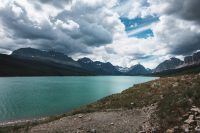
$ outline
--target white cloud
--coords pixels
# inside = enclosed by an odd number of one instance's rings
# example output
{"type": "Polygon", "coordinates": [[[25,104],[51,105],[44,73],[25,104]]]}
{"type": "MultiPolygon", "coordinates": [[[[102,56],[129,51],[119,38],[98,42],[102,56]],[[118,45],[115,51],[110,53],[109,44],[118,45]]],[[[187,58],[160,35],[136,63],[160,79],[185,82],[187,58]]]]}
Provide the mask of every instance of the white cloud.
{"type": "Polygon", "coordinates": [[[152,14],[151,13],[149,10],[150,9],[147,0],[124,0],[126,1],[122,1],[113,9],[116,11],[121,15],[119,16],[124,16],[129,18],[144,17],[152,14]]]}
{"type": "Polygon", "coordinates": [[[72,20],[67,20],[67,22],[66,23],[58,19],[55,23],[56,25],[57,26],[64,29],[72,31],[78,29],[79,28],[79,24],[78,24],[72,20]]]}
{"type": "Polygon", "coordinates": [[[15,5],[14,3],[11,8],[12,12],[14,13],[16,17],[19,17],[23,12],[21,8],[20,7],[15,5]]]}
{"type": "Polygon", "coordinates": [[[95,60],[109,61],[116,65],[130,66],[138,62],[148,67],[152,68],[160,62],[172,56],[176,56],[188,54],[200,48],[200,22],[199,9],[197,6],[200,0],[117,0],[62,0],[58,1],[54,0],[40,0],[36,1],[28,0],[0,0],[0,36],[1,40],[0,45],[0,52],[10,51],[22,47],[30,46],[32,47],[45,49],[52,48],[59,51],[64,52],[76,59],[85,56],[90,57],[95,60]],[[129,32],[127,36],[125,31],[125,27],[119,19],[121,16],[130,18],[143,17],[149,16],[150,15],[155,15],[160,16],[160,21],[151,25],[129,32]],[[150,37],[146,39],[130,38],[128,36],[150,28],[153,32],[155,37],[150,37]]]}

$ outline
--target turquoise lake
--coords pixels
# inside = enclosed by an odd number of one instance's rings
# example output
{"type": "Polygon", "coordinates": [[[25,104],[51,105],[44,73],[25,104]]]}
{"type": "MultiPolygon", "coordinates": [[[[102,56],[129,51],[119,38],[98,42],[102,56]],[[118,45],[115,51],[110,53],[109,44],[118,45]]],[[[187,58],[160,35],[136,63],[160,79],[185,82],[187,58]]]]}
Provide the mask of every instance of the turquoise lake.
{"type": "Polygon", "coordinates": [[[156,79],[156,77],[129,76],[92,76],[86,77],[80,76],[69,76],[67,77],[4,77],[0,78],[0,121],[7,121],[23,119],[28,119],[35,118],[52,115],[59,114],[70,111],[83,105],[86,105],[106,96],[116,93],[119,93],[124,90],[136,84],[145,82],[156,79]]]}

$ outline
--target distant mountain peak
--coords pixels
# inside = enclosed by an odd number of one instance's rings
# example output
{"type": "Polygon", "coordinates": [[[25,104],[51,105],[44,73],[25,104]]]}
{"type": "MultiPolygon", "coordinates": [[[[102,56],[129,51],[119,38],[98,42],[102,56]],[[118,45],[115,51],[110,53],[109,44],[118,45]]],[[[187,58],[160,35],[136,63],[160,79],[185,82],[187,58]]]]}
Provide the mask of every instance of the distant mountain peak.
{"type": "Polygon", "coordinates": [[[155,72],[161,72],[167,70],[174,69],[183,64],[183,61],[177,58],[173,57],[168,60],[166,60],[161,63],[155,68],[155,72]]]}
{"type": "Polygon", "coordinates": [[[134,65],[131,67],[130,68],[128,72],[126,73],[133,75],[141,75],[150,73],[150,70],[147,70],[142,64],[138,63],[139,64],[134,65]]]}
{"type": "Polygon", "coordinates": [[[120,72],[125,73],[129,71],[129,68],[127,67],[115,66],[116,69],[120,72]]]}
{"type": "Polygon", "coordinates": [[[141,64],[139,63],[134,65],[129,69],[138,68],[140,67],[141,68],[146,68],[141,64]]]}
{"type": "Polygon", "coordinates": [[[92,63],[93,61],[89,58],[85,57],[77,60],[79,61],[77,62],[86,63],[92,63]]]}
{"type": "Polygon", "coordinates": [[[71,57],[69,57],[63,53],[57,52],[52,50],[50,51],[36,49],[28,47],[29,48],[21,48],[16,50],[12,52],[11,56],[12,56],[25,59],[38,60],[45,61],[49,61],[57,63],[59,63],[72,66],[79,67],[80,67],[78,63],[74,61],[71,57]]]}
{"type": "Polygon", "coordinates": [[[196,51],[198,52],[193,53],[193,55],[187,56],[184,58],[184,61],[185,65],[189,65],[196,64],[200,63],[200,51],[196,51]]]}

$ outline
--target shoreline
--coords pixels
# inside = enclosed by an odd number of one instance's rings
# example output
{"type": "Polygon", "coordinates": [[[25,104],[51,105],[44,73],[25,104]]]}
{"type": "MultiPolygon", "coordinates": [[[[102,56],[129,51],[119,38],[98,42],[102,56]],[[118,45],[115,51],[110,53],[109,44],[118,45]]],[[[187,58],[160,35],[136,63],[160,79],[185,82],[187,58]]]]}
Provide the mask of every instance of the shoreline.
{"type": "MultiPolygon", "coordinates": [[[[140,84],[135,85],[125,90],[120,93],[111,95],[103,98],[95,102],[78,108],[67,113],[55,116],[51,116],[40,119],[29,121],[17,121],[9,123],[4,123],[4,126],[0,126],[0,132],[6,132],[6,133],[18,131],[19,132],[64,132],[76,132],[82,130],[85,132],[90,131],[94,129],[99,132],[111,131],[112,132],[117,131],[128,132],[132,130],[136,132],[143,131],[148,132],[150,128],[150,131],[154,131],[154,129],[159,132],[165,132],[171,130],[176,130],[180,132],[184,131],[188,127],[184,127],[189,118],[191,108],[195,108],[195,110],[200,110],[200,105],[199,101],[200,93],[199,86],[200,88],[200,73],[197,74],[185,75],[170,77],[163,77],[150,81],[140,84]],[[147,119],[148,127],[146,127],[145,123],[147,119]],[[146,115],[148,111],[153,112],[146,115]],[[155,107],[152,111],[151,107],[155,107]],[[154,126],[154,123],[159,124],[154,126]],[[137,119],[135,118],[137,115],[137,119]]],[[[191,131],[194,132],[196,128],[196,125],[192,125],[191,131]]]]}
{"type": "Polygon", "coordinates": [[[14,120],[2,122],[0,122],[0,127],[6,126],[10,126],[19,124],[19,125],[30,122],[37,122],[42,121],[48,119],[48,117],[51,117],[49,116],[45,117],[35,118],[30,119],[32,118],[28,119],[24,119],[14,120]]]}
{"type": "Polygon", "coordinates": [[[91,77],[95,76],[93,77],[106,76],[104,77],[111,76],[115,76],[113,77],[117,76],[115,77],[120,76],[127,76],[134,77],[132,76],[137,77],[137,76],[144,77],[160,77],[157,75],[23,75],[25,76],[21,75],[23,76],[17,75],[19,76],[0,76],[0,78],[8,78],[23,77],[91,77]]]}
{"type": "MultiPolygon", "coordinates": [[[[126,89],[121,92],[117,93],[112,94],[101,98],[98,100],[88,104],[84,105],[83,105],[72,110],[68,112],[47,116],[35,118],[25,119],[14,120],[2,122],[0,122],[0,132],[2,128],[16,128],[17,130],[21,128],[26,128],[26,126],[30,126],[30,127],[53,122],[63,118],[74,116],[80,114],[87,114],[87,112],[79,112],[82,108],[86,108],[91,105],[97,103],[97,102],[102,100],[113,95],[117,95],[122,93],[124,91],[125,91],[134,86],[134,85],[126,89]]],[[[91,113],[106,112],[113,112],[111,111],[117,112],[120,110],[118,109],[105,109],[107,110],[95,111],[91,111],[91,113]]],[[[159,77],[156,78],[158,79],[154,79],[150,81],[144,82],[145,83],[151,82],[157,80],[161,78],[159,77]]],[[[134,108],[134,110],[142,111],[142,109],[138,108],[134,108]]],[[[112,75],[102,75],[104,76],[114,76],[112,75]]],[[[122,76],[131,76],[129,75],[119,75],[122,76]]],[[[120,109],[122,111],[126,111],[124,109],[120,109]]],[[[132,111],[128,109],[127,109],[127,111],[132,111]]],[[[65,76],[68,77],[72,77],[70,76],[65,76]]],[[[60,76],[58,77],[62,77],[64,76],[60,76]]],[[[100,76],[102,76],[101,75],[97,75],[100,76]]],[[[90,76],[85,76],[88,77],[90,76]]],[[[155,77],[157,76],[152,76],[155,77]]],[[[144,83],[139,83],[142,84],[144,83]]],[[[142,76],[144,76],[143,74],[142,76]]]]}
{"type": "MultiPolygon", "coordinates": [[[[97,102],[98,101],[110,96],[117,94],[120,94],[121,92],[117,93],[114,93],[110,95],[103,97],[93,102],[86,104],[80,106],[75,108],[70,111],[58,114],[54,114],[45,116],[29,118],[25,118],[19,119],[0,121],[0,129],[1,127],[17,125],[22,125],[27,123],[31,123],[47,121],[53,117],[59,117],[59,118],[63,116],[63,115],[65,116],[72,115],[74,112],[75,111],[81,108],[97,102]]],[[[40,77],[78,77],[76,76],[37,76],[40,77]]],[[[156,80],[157,80],[161,77],[153,76],[151,77],[155,77],[157,78],[146,82],[143,82],[145,83],[150,82],[156,80]]],[[[95,77],[98,76],[96,77],[105,76],[119,76],[117,75],[96,75],[95,77]]],[[[79,76],[82,77],[92,77],[94,76],[79,76]]],[[[138,76],[141,77],[148,77],[144,75],[140,75],[142,76],[138,76]]],[[[134,86],[131,86],[126,89],[122,91],[124,91],[134,86]]],[[[129,75],[119,75],[122,76],[131,76],[129,75]]],[[[30,78],[34,77],[38,77],[36,76],[33,76],[30,78]]],[[[0,77],[1,78],[6,78],[4,77],[0,77]]],[[[14,76],[11,77],[15,78],[14,76]]],[[[143,83],[139,83],[142,84],[143,84],[143,83]]],[[[132,75],[131,77],[133,77],[132,75]]],[[[135,75],[134,77],[136,77],[135,75]]]]}

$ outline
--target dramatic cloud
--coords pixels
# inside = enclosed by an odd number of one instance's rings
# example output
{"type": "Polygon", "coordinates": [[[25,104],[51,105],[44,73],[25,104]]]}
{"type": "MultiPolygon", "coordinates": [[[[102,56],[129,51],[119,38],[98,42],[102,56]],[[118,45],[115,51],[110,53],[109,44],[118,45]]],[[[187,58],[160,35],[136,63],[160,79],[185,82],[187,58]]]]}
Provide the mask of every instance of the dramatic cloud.
{"type": "Polygon", "coordinates": [[[181,57],[192,53],[200,48],[200,7],[199,9],[200,1],[198,0],[58,0],[36,0],[0,0],[1,5],[0,6],[0,53],[9,53],[14,50],[23,47],[30,47],[42,49],[53,49],[67,54],[76,59],[83,57],[89,57],[94,60],[109,61],[116,65],[130,66],[139,62],[148,67],[153,68],[160,62],[170,57],[175,56],[181,57]]]}
{"type": "Polygon", "coordinates": [[[162,16],[164,17],[160,17],[160,21],[153,29],[155,36],[155,38],[159,41],[157,42],[161,42],[165,44],[164,47],[166,47],[169,51],[169,53],[176,55],[183,55],[190,54],[198,49],[200,49],[200,27],[193,22],[190,22],[178,19],[174,19],[174,17],[170,16],[162,16]]]}
{"type": "Polygon", "coordinates": [[[166,1],[160,0],[149,0],[150,5],[152,5],[151,8],[153,12],[158,12],[162,14],[172,15],[176,17],[181,17],[179,18],[187,20],[191,21],[195,21],[200,22],[200,7],[199,9],[200,1],[198,0],[164,0],[166,1]],[[162,8],[154,9],[157,6],[162,8]]]}
{"type": "Polygon", "coordinates": [[[199,23],[200,17],[200,11],[198,6],[200,2],[199,0],[168,0],[164,1],[158,0],[149,0],[151,6],[150,7],[151,11],[155,13],[155,12],[159,13],[160,17],[160,22],[152,28],[154,32],[155,36],[156,39],[160,42],[164,43],[165,45],[164,47],[168,49],[168,53],[170,54],[177,55],[185,55],[190,54],[198,49],[200,49],[200,27],[199,23]],[[162,7],[160,8],[155,8],[157,7],[162,7]]]}
{"type": "MultiPolygon", "coordinates": [[[[56,0],[39,0],[37,1],[33,1],[36,2],[40,2],[44,4],[50,4],[59,8],[63,8],[66,4],[68,4],[72,2],[72,0],[58,0],[60,1],[56,0]]],[[[30,1],[31,1],[32,0],[30,0],[30,1]]]]}
{"type": "MultiPolygon", "coordinates": [[[[57,3],[56,8],[52,7],[52,10],[56,10],[57,14],[50,15],[48,9],[43,8],[46,6],[54,5],[55,1],[38,1],[37,3],[41,5],[41,3],[46,4],[39,11],[32,6],[36,3],[34,2],[28,2],[24,0],[24,2],[11,1],[3,4],[5,5],[0,8],[0,17],[3,28],[7,35],[3,37],[9,39],[16,45],[9,50],[12,50],[20,47],[16,43],[18,40],[22,40],[20,46],[24,47],[30,46],[33,47],[47,49],[54,49],[69,54],[73,54],[79,52],[87,53],[91,52],[89,47],[98,47],[104,45],[111,44],[114,38],[120,32],[124,32],[123,26],[118,18],[119,17],[116,13],[105,7],[111,7],[114,2],[108,2],[106,4],[98,0],[91,2],[86,1],[82,0],[78,0],[73,2],[67,1],[60,1],[55,3],[57,3]],[[70,9],[63,8],[62,10],[55,9],[63,7],[60,5],[66,5],[70,6],[70,9]],[[38,16],[42,11],[43,18],[38,16]]],[[[2,44],[2,47],[7,48],[6,44],[2,44]]]]}

